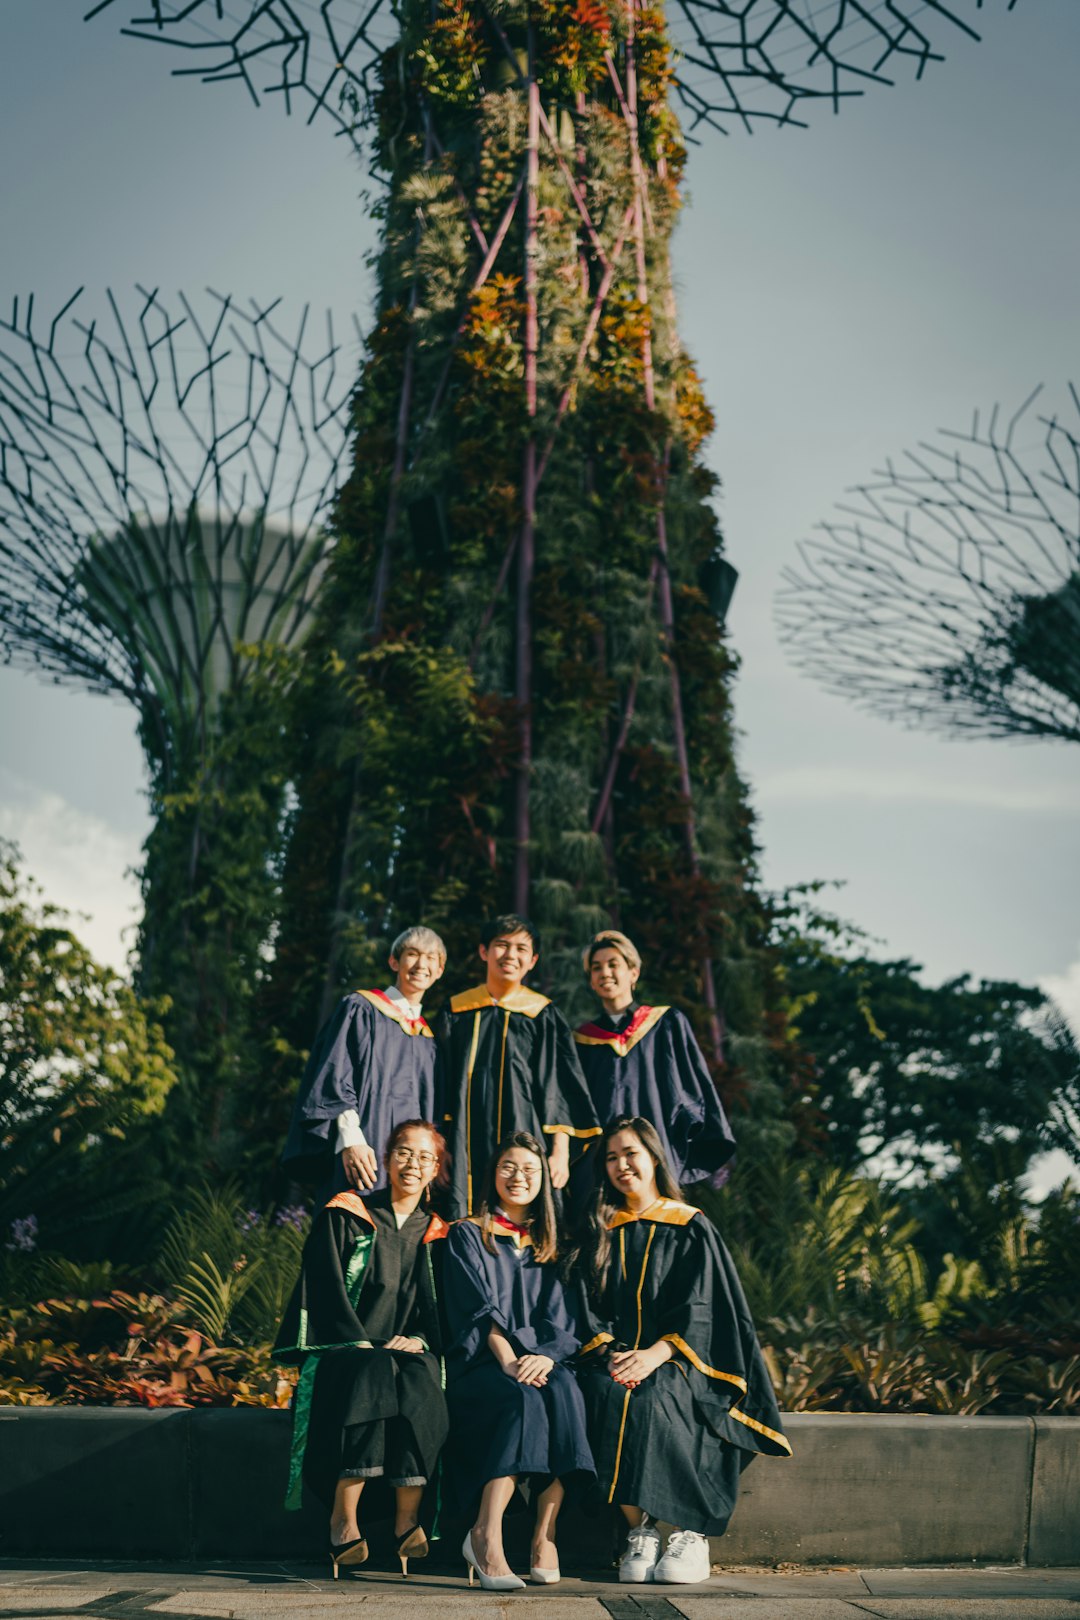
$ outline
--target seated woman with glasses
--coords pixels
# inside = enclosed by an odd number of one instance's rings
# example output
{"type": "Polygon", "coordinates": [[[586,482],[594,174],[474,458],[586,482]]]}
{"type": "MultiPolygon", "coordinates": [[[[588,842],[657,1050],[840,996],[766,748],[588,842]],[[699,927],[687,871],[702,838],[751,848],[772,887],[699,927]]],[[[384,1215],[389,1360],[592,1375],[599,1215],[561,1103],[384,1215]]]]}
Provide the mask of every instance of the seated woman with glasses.
{"type": "Polygon", "coordinates": [[[419,1517],[422,1496],[448,1431],[447,1409],[441,1385],[439,1329],[431,1245],[448,1234],[447,1223],[429,1211],[430,1186],[448,1182],[445,1141],[431,1122],[411,1119],[396,1126],[385,1149],[388,1186],[364,1199],[352,1190],[336,1194],[315,1219],[303,1250],[301,1275],[283,1320],[273,1356],[301,1368],[294,1404],[294,1428],[287,1508],[299,1508],[304,1483],[330,1512],[330,1553],[334,1576],[368,1560],[368,1545],[356,1519],[366,1481],[384,1478],[396,1493],[395,1534],[403,1576],[410,1560],[425,1557],[429,1548],[419,1517]]]}
{"type": "Polygon", "coordinates": [[[444,1299],[448,1327],[447,1392],[452,1422],[446,1469],[464,1511],[479,1510],[462,1546],[472,1585],[474,1569],[486,1590],[511,1590],[525,1585],[509,1568],[503,1546],[502,1519],[519,1483],[525,1485],[537,1503],[529,1572],[534,1583],[547,1584],[560,1580],[554,1528],[568,1477],[594,1475],[581,1394],[567,1362],[579,1348],[579,1337],[556,1266],[556,1227],[547,1157],[539,1140],[520,1130],[502,1139],[489,1163],[476,1213],[452,1227],[445,1254],[444,1299]]]}

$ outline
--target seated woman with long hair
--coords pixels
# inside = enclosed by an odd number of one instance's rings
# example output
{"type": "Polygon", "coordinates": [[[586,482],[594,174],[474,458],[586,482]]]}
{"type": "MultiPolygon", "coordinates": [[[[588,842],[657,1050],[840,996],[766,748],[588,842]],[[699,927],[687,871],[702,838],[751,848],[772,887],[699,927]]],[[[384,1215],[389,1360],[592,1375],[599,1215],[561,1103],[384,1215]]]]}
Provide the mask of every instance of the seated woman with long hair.
{"type": "Polygon", "coordinates": [[[275,1359],[301,1367],[294,1405],[294,1431],[287,1507],[300,1508],[302,1481],[330,1512],[330,1554],[334,1574],[367,1561],[368,1547],[356,1517],[365,1482],[383,1477],[395,1491],[395,1536],[403,1575],[410,1560],[425,1557],[429,1544],[418,1519],[424,1486],[431,1476],[449,1427],[439,1365],[440,1336],[430,1244],[448,1234],[448,1224],[429,1210],[431,1184],[447,1180],[445,1141],[431,1122],[411,1119],[396,1126],[385,1148],[388,1187],[363,1199],[354,1190],[337,1193],[316,1217],[304,1247],[301,1275],[285,1314],[274,1351],[275,1359]]]}
{"type": "Polygon", "coordinates": [[[462,1547],[472,1583],[474,1569],[485,1589],[510,1590],[526,1584],[510,1570],[503,1547],[502,1519],[519,1483],[527,1482],[537,1502],[529,1573],[537,1585],[560,1579],[554,1527],[569,1475],[594,1475],[580,1390],[566,1364],[581,1344],[556,1263],[556,1228],[547,1157],[537,1138],[521,1130],[503,1138],[490,1161],[475,1214],[452,1227],[445,1254],[444,1297],[448,1327],[447,1384],[452,1431],[446,1455],[448,1477],[464,1509],[479,1511],[462,1547]]]}
{"type": "Polygon", "coordinates": [[[630,1528],[619,1580],[694,1583],[709,1579],[709,1536],[724,1532],[735,1504],[740,1473],[755,1454],[790,1455],[770,1381],[734,1265],[714,1226],[702,1212],[682,1202],[653,1125],[639,1117],[620,1117],[605,1127],[596,1167],[597,1182],[586,1235],[572,1259],[591,1332],[577,1363],[602,1498],[619,1506],[630,1528]],[[662,1557],[656,1518],[675,1526],[662,1557]]]}

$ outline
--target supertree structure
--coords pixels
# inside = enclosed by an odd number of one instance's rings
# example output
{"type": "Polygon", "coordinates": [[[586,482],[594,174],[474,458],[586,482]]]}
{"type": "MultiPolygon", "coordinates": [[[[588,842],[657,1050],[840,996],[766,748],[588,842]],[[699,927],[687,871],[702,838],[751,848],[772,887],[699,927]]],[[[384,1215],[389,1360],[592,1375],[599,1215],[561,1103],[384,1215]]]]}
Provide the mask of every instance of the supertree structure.
{"type": "Polygon", "coordinates": [[[1070,384],[1066,406],[1053,414],[1037,414],[1038,389],[1012,414],[976,412],[969,430],[945,432],[886,465],[838,506],[841,516],[820,524],[821,535],[800,545],[801,566],[788,569],[776,603],[781,636],[796,666],[865,709],[908,725],[969,736],[1080,739],[1080,397],[1070,384]]]}
{"type": "MultiPolygon", "coordinates": [[[[668,18],[675,55],[669,84],[681,102],[691,134],[703,125],[725,133],[766,123],[803,125],[814,103],[824,102],[834,110],[874,84],[890,84],[899,69],[921,73],[942,55],[937,40],[964,34],[977,39],[970,18],[984,6],[981,0],[726,0],[674,0],[668,18]]],[[[109,10],[128,19],[122,31],[131,37],[173,45],[185,53],[185,63],[174,71],[208,83],[239,82],[253,101],[276,100],[311,121],[318,117],[332,119],[338,134],[359,145],[382,54],[399,37],[398,12],[384,0],[151,0],[133,14],[130,0],[99,0],[85,13],[88,20],[109,10]]]]}
{"type": "Polygon", "coordinates": [[[315,680],[298,734],[298,805],[287,867],[272,1023],[304,1047],[319,1009],[358,974],[374,972],[396,926],[421,914],[445,931],[463,979],[483,912],[526,907],[547,929],[546,981],[568,999],[581,994],[575,947],[593,927],[616,918],[640,939],[650,963],[649,992],[693,1013],[729,1092],[744,1089],[755,1125],[765,1130],[781,1113],[766,1048],[781,1021],[764,953],[765,909],[754,888],[753,822],[734,763],[729,694],[734,663],[720,630],[731,575],[709,499],[715,484],[699,453],[712,419],[677,331],[668,243],[680,206],[685,145],[670,99],[677,93],[693,128],[799,122],[815,100],[835,106],[904,64],[919,72],[938,54],[933,38],[968,35],[982,1],[860,0],[682,0],[669,11],[634,0],[413,0],[392,8],[350,0],[150,1],[140,16],[109,0],[89,13],[122,13],[130,32],[183,49],[182,71],[243,82],[250,94],[331,119],[386,184],[377,312],[354,409],[355,464],[337,505],[338,544],[323,587],[309,653],[335,681],[315,680]]]}
{"type": "MultiPolygon", "coordinates": [[[[37,320],[32,298],[16,302],[0,326],[0,647],[9,662],[133,703],[148,765],[153,824],[142,874],[145,908],[137,949],[140,988],[172,997],[169,1033],[195,1079],[221,1075],[246,1035],[240,986],[254,971],[272,923],[275,857],[285,789],[277,722],[265,717],[267,693],[288,680],[288,666],[311,627],[313,602],[328,556],[323,520],[342,472],[351,381],[330,328],[312,341],[308,311],[288,330],[277,305],[243,307],[220,295],[166,304],[158,292],[139,289],[127,310],[109,293],[105,319],[82,317],[78,292],[52,319],[37,320]]],[[[221,1087],[215,1077],[213,1098],[198,1097],[212,1138],[221,1135],[221,1087]]]]}

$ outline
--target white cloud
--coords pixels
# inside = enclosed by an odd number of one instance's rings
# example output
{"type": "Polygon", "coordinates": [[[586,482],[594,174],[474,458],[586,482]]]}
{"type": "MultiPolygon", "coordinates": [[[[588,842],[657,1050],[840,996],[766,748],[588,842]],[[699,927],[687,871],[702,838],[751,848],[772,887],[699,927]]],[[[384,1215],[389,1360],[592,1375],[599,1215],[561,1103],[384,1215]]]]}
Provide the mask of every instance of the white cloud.
{"type": "Polygon", "coordinates": [[[141,855],[137,838],[121,836],[103,820],[78,809],[57,794],[39,789],[0,768],[0,835],[19,844],[25,872],[41,886],[46,900],[73,913],[71,927],[97,959],[119,970],[124,968],[140,906],[138,888],[131,871],[141,855]]]}
{"type": "Polygon", "coordinates": [[[1039,988],[1052,998],[1065,1015],[1074,1032],[1080,1039],[1080,959],[1077,959],[1065,968],[1063,973],[1056,975],[1047,975],[1039,980],[1039,988]]]}
{"type": "Polygon", "coordinates": [[[987,780],[961,774],[950,775],[841,766],[814,766],[759,772],[754,779],[755,798],[763,805],[786,803],[832,803],[844,801],[970,805],[982,809],[1028,812],[1073,814],[1080,811],[1080,785],[1040,781],[1032,785],[987,780]]]}

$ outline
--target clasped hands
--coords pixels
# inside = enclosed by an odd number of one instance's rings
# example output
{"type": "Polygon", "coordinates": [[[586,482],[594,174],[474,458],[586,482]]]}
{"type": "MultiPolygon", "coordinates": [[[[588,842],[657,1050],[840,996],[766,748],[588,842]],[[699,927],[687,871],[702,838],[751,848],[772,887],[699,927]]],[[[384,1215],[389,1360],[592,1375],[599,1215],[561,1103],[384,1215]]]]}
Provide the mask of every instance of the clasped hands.
{"type": "Polygon", "coordinates": [[[651,1346],[614,1352],[609,1356],[608,1363],[610,1375],[614,1381],[633,1389],[672,1357],[672,1346],[668,1341],[660,1340],[651,1346]]]}
{"type": "Polygon", "coordinates": [[[526,1354],[516,1358],[500,1362],[501,1370],[509,1377],[522,1384],[538,1387],[545,1385],[555,1365],[553,1358],[540,1354],[526,1354]]]}
{"type": "Polygon", "coordinates": [[[397,1335],[385,1342],[383,1348],[387,1350],[394,1350],[417,1354],[423,1353],[425,1347],[423,1342],[419,1338],[397,1335]]]}

